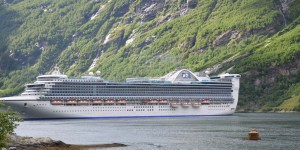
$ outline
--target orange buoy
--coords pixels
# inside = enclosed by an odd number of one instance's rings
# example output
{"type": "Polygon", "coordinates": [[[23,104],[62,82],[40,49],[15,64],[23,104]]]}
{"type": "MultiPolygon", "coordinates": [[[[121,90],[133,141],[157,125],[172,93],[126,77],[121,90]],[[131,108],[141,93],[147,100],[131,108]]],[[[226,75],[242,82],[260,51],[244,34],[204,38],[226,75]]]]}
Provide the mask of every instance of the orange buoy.
{"type": "Polygon", "coordinates": [[[255,129],[253,129],[249,132],[248,133],[248,139],[251,140],[260,140],[259,132],[255,129]]]}

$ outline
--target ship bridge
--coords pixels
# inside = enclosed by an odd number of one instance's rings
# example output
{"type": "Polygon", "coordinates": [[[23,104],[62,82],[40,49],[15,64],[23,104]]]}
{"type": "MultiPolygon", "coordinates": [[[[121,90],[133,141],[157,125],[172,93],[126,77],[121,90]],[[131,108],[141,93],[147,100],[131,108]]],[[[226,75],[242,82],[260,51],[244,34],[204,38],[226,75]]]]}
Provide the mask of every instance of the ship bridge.
{"type": "Polygon", "coordinates": [[[199,77],[198,77],[193,73],[190,71],[186,69],[179,69],[181,70],[177,70],[172,72],[168,74],[161,78],[163,79],[163,80],[172,82],[173,83],[190,83],[196,81],[200,81],[199,77]]]}

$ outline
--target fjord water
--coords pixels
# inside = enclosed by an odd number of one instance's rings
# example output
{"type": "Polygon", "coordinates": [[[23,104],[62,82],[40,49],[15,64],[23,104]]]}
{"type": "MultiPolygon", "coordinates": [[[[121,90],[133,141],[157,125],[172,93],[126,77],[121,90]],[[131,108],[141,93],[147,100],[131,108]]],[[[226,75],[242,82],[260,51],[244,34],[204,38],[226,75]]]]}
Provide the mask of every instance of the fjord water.
{"type": "Polygon", "coordinates": [[[282,150],[281,149],[290,150],[300,149],[300,113],[236,113],[230,116],[196,117],[164,118],[144,118],[110,119],[78,120],[58,120],[28,121],[22,122],[16,130],[17,134],[22,136],[43,137],[50,137],[56,140],[61,140],[66,143],[71,144],[93,144],[122,143],[130,146],[110,149],[126,149],[130,150],[135,149],[205,149],[213,150],[224,149],[236,150],[247,149],[282,150]],[[252,128],[256,128],[260,132],[261,140],[257,141],[251,141],[247,140],[247,134],[252,128]]]}

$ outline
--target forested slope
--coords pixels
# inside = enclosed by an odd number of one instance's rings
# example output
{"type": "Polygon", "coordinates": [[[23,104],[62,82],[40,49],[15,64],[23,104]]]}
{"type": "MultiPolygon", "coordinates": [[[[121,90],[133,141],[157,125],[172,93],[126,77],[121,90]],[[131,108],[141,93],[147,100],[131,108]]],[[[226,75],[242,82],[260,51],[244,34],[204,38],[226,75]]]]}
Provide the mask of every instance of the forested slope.
{"type": "Polygon", "coordinates": [[[24,83],[32,81],[38,74],[47,72],[56,64],[69,76],[79,76],[90,71],[100,70],[104,78],[121,81],[127,77],[146,76],[161,76],[179,67],[185,67],[197,72],[201,72],[208,68],[214,74],[226,72],[237,73],[242,75],[239,110],[299,110],[300,92],[300,54],[300,1],[294,0],[160,0],[72,0],[65,1],[55,0],[4,0],[0,4],[0,96],[14,95],[22,91],[24,83]]]}

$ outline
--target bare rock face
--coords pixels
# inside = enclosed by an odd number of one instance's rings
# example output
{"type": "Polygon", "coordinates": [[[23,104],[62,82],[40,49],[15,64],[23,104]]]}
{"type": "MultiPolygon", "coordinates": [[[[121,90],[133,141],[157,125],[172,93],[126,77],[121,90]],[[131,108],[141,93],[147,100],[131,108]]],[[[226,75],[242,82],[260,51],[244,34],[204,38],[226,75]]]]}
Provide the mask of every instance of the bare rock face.
{"type": "Polygon", "coordinates": [[[192,37],[190,37],[186,38],[185,42],[180,45],[180,48],[187,47],[187,48],[191,48],[195,45],[196,41],[196,36],[192,37]]]}
{"type": "Polygon", "coordinates": [[[231,40],[239,38],[241,36],[240,32],[236,30],[231,30],[233,31],[228,31],[221,34],[214,39],[216,40],[213,40],[212,45],[215,47],[222,46],[228,44],[231,40]]]}
{"type": "Polygon", "coordinates": [[[280,0],[274,3],[276,8],[277,8],[280,13],[282,16],[282,20],[284,23],[286,27],[288,23],[288,18],[287,18],[289,7],[295,0],[280,0]]]}
{"type": "Polygon", "coordinates": [[[136,12],[140,14],[141,22],[146,22],[151,20],[155,18],[157,14],[161,12],[163,10],[164,4],[164,0],[142,0],[142,2],[136,8],[136,12]]]}
{"type": "MultiPolygon", "coordinates": [[[[267,72],[268,72],[267,74],[261,77],[257,78],[254,80],[254,84],[255,86],[259,86],[264,83],[271,84],[276,83],[276,81],[277,77],[282,76],[294,76],[299,74],[300,72],[300,59],[296,60],[296,61],[289,64],[281,65],[283,66],[274,67],[270,68],[267,72]]],[[[248,78],[252,78],[260,74],[259,73],[259,72],[252,70],[253,71],[249,71],[245,74],[248,78]]]]}
{"type": "Polygon", "coordinates": [[[187,0],[188,9],[189,8],[195,8],[196,7],[198,3],[197,0],[187,0]]]}
{"type": "Polygon", "coordinates": [[[281,8],[283,12],[283,13],[287,13],[289,9],[290,4],[294,2],[296,0],[280,0],[281,4],[281,8]]]}
{"type": "MultiPolygon", "coordinates": [[[[212,68],[207,68],[206,70],[202,70],[198,72],[198,75],[200,76],[204,76],[207,74],[204,72],[208,71],[211,74],[215,74],[219,72],[220,69],[224,66],[237,60],[240,59],[244,58],[250,55],[250,54],[248,51],[247,53],[240,55],[235,55],[219,64],[217,64],[211,67],[212,68]]],[[[229,68],[228,70],[225,71],[229,71],[233,68],[229,68]]]]}
{"type": "Polygon", "coordinates": [[[115,10],[114,14],[112,14],[116,17],[120,17],[127,13],[129,10],[129,8],[130,4],[125,4],[115,10]]]}

